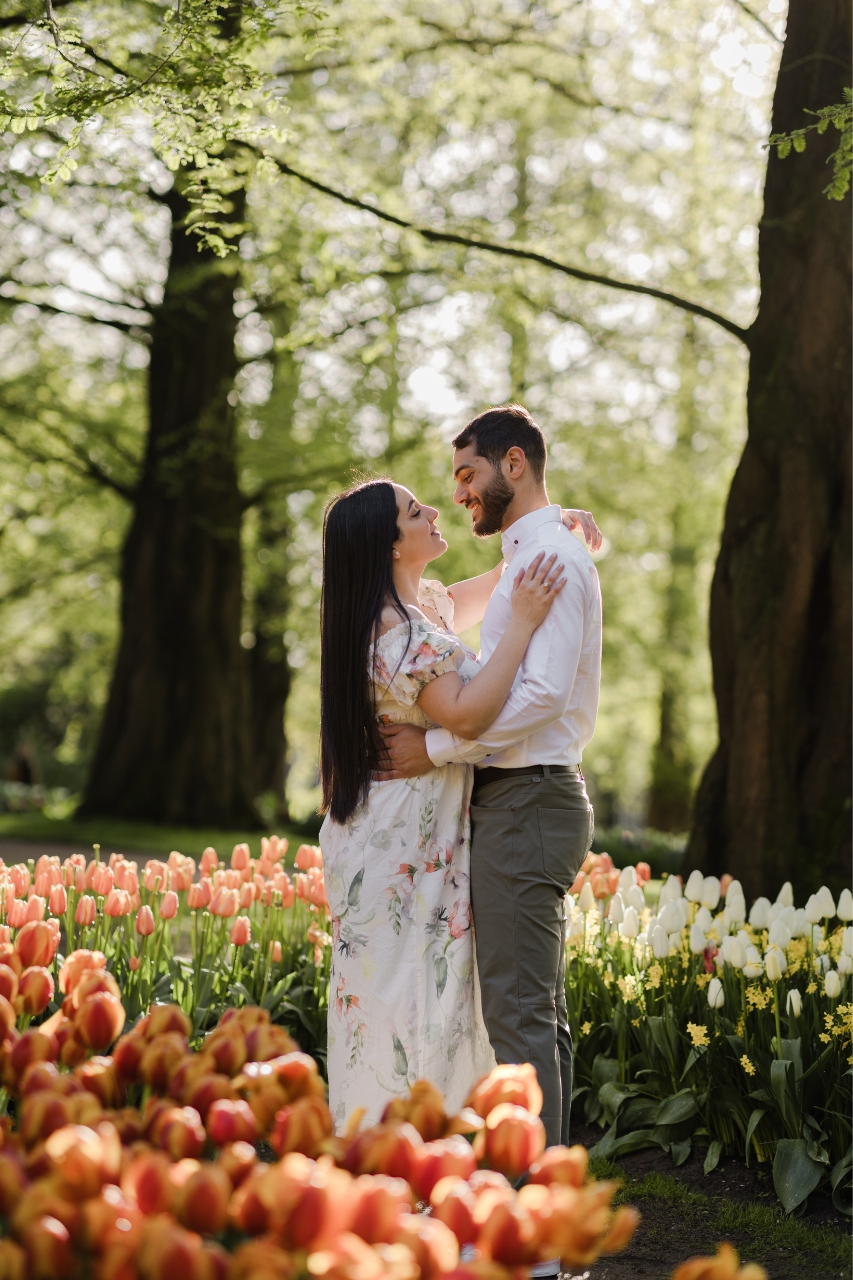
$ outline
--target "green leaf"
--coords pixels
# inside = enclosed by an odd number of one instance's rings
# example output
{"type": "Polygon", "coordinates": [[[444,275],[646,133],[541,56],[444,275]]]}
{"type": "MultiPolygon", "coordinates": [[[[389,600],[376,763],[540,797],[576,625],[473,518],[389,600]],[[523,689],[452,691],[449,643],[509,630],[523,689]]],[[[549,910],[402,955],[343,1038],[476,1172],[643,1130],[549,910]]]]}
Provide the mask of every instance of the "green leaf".
{"type": "Polygon", "coordinates": [[[719,1140],[714,1140],[710,1145],[707,1152],[703,1166],[703,1171],[706,1176],[712,1172],[717,1166],[723,1150],[723,1143],[719,1140]]]}
{"type": "Polygon", "coordinates": [[[676,1124],[688,1119],[698,1112],[695,1096],[691,1090],[682,1090],[661,1103],[656,1114],[656,1125],[676,1124]]]}
{"type": "Polygon", "coordinates": [[[778,144],[777,149],[778,156],[781,160],[785,158],[790,154],[791,148],[791,142],[790,138],[785,138],[778,144]]]}
{"type": "Polygon", "coordinates": [[[677,1168],[686,1161],[690,1154],[692,1147],[691,1139],[688,1138],[680,1142],[674,1142],[670,1144],[670,1153],[677,1168]]]}
{"type": "Polygon", "coordinates": [[[807,1154],[806,1143],[804,1139],[781,1139],[778,1143],[773,1165],[773,1181],[776,1192],[786,1212],[790,1213],[803,1203],[819,1183],[824,1171],[822,1166],[811,1160],[807,1154]]]}
{"type": "Polygon", "coordinates": [[[750,1152],[750,1144],[754,1131],[761,1119],[766,1113],[766,1109],[757,1108],[752,1111],[747,1127],[745,1138],[745,1157],[747,1165],[749,1164],[750,1152]]]}
{"type": "Polygon", "coordinates": [[[615,1121],[607,1134],[589,1152],[590,1157],[597,1155],[605,1156],[610,1158],[620,1155],[625,1155],[638,1150],[661,1145],[660,1141],[654,1130],[649,1129],[633,1131],[620,1137],[615,1137],[615,1121]]]}
{"type": "Polygon", "coordinates": [[[806,147],[806,139],[801,135],[795,135],[792,140],[793,142],[793,147],[796,152],[801,153],[805,151],[806,147]]]}
{"type": "Polygon", "coordinates": [[[350,884],[347,897],[348,906],[353,907],[357,907],[359,903],[362,885],[366,868],[362,868],[353,878],[350,884]]]}
{"type": "Polygon", "coordinates": [[[440,999],[445,989],[448,975],[448,966],[446,957],[443,955],[435,958],[434,963],[435,979],[437,996],[440,999]]]}
{"type": "Polygon", "coordinates": [[[619,1059],[609,1058],[602,1054],[598,1054],[592,1064],[592,1075],[599,1088],[608,1082],[616,1082],[619,1077],[619,1059]]]}
{"type": "Polygon", "coordinates": [[[850,1182],[851,1166],[853,1166],[853,1144],[847,1152],[836,1164],[833,1168],[830,1175],[830,1182],[832,1189],[832,1200],[835,1207],[841,1212],[847,1216],[853,1215],[853,1207],[851,1207],[850,1182]]]}

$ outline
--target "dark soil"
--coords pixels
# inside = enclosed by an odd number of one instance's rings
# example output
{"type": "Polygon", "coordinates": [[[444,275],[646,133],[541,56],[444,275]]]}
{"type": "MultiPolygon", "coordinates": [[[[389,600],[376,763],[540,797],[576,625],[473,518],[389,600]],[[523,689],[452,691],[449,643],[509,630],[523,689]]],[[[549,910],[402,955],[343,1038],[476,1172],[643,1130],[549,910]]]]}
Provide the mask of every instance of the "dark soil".
{"type": "MultiPolygon", "coordinates": [[[[567,1274],[584,1280],[668,1280],[678,1265],[696,1255],[713,1256],[721,1240],[728,1240],[738,1251],[742,1262],[756,1262],[764,1267],[770,1280],[851,1280],[850,1222],[836,1210],[828,1196],[813,1195],[805,1213],[797,1220],[786,1219],[777,1201],[769,1168],[749,1167],[732,1157],[722,1159],[716,1170],[706,1176],[703,1171],[704,1149],[695,1150],[684,1164],[677,1168],[668,1155],[656,1148],[627,1155],[618,1162],[624,1185],[620,1198],[637,1206],[643,1218],[632,1243],[620,1254],[567,1274]]],[[[603,1133],[595,1126],[575,1124],[570,1140],[592,1147],[603,1133]]]]}

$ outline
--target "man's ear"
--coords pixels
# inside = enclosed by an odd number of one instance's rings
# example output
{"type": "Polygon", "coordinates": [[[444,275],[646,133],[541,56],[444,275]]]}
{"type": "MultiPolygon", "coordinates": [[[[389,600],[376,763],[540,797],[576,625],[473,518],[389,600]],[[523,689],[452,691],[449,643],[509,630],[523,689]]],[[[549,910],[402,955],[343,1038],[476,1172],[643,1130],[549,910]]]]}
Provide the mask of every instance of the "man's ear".
{"type": "Polygon", "coordinates": [[[508,479],[518,482],[526,472],[526,457],[524,451],[519,447],[513,445],[507,452],[503,460],[505,473],[508,479]]]}

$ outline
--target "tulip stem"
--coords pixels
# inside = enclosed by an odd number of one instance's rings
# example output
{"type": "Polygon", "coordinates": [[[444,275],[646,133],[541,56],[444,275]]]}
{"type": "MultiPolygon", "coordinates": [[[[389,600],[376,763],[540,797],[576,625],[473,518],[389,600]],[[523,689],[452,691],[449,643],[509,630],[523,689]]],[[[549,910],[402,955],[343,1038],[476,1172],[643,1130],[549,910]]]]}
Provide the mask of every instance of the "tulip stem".
{"type": "Polygon", "coordinates": [[[782,1041],[778,995],[778,982],[772,983],[773,992],[774,1012],[776,1031],[776,1054],[777,1058],[782,1059],[782,1054],[781,1045],[782,1041]]]}

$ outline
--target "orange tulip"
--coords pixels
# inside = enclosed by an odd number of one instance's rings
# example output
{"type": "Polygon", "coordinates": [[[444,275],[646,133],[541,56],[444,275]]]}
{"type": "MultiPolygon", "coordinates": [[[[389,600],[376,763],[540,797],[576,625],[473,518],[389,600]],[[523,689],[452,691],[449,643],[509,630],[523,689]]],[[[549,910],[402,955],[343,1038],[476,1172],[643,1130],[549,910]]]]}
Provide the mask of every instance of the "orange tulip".
{"type": "Polygon", "coordinates": [[[233,945],[238,946],[243,946],[248,944],[251,940],[251,924],[249,918],[245,916],[239,916],[232,926],[230,932],[230,940],[233,945]]]}
{"type": "Polygon", "coordinates": [[[135,926],[138,935],[144,937],[150,936],[155,931],[155,923],[153,913],[149,906],[144,905],[137,911],[135,926]]]}
{"type": "Polygon", "coordinates": [[[97,896],[107,897],[111,892],[114,886],[114,876],[111,868],[103,864],[97,863],[91,878],[91,885],[87,886],[92,888],[97,896]]]}
{"type": "Polygon", "coordinates": [[[103,908],[106,915],[112,918],[119,918],[131,913],[132,907],[130,896],[126,890],[112,888],[106,897],[103,908]]]}
{"type": "Polygon", "coordinates": [[[15,1083],[31,1063],[39,1061],[55,1061],[57,1054],[57,1044],[54,1036],[32,1028],[20,1036],[9,1052],[7,1060],[8,1074],[15,1083]]]}
{"type": "Polygon", "coordinates": [[[543,1099],[542,1091],[538,1083],[535,1068],[530,1063],[498,1066],[475,1086],[465,1103],[485,1120],[493,1109],[501,1103],[511,1103],[521,1107],[536,1116],[540,1115],[543,1099]]]}
{"type": "Polygon", "coordinates": [[[27,909],[27,904],[24,900],[15,899],[8,903],[6,916],[9,927],[16,929],[20,928],[26,923],[28,918],[27,909]]]}
{"type": "Polygon", "coordinates": [[[178,908],[179,902],[177,894],[174,890],[168,890],[162,896],[160,900],[158,909],[159,915],[162,920],[171,920],[176,916],[178,908]]]}
{"type": "Polygon", "coordinates": [[[542,1153],[545,1147],[545,1129],[540,1119],[521,1107],[506,1103],[499,1103],[488,1115],[484,1129],[477,1134],[474,1143],[474,1151],[479,1161],[485,1159],[491,1167],[511,1178],[519,1177],[542,1153]]]}
{"type": "Polygon", "coordinates": [[[398,1125],[382,1125],[360,1132],[350,1147],[344,1165],[355,1174],[379,1173],[408,1180],[413,1164],[416,1149],[422,1145],[420,1134],[408,1122],[398,1125]]]}
{"type": "Polygon", "coordinates": [[[16,1024],[16,1015],[15,1010],[9,999],[0,994],[0,1040],[5,1041],[14,1033],[16,1024]]]}
{"type": "Polygon", "coordinates": [[[123,1083],[136,1083],[140,1078],[140,1066],[146,1047],[146,1043],[142,1036],[133,1031],[120,1039],[114,1047],[112,1057],[118,1078],[123,1083]]]}
{"type": "Polygon", "coordinates": [[[333,1131],[333,1121],[327,1105],[321,1098],[305,1097],[279,1110],[275,1116],[275,1126],[270,1138],[270,1143],[278,1155],[282,1156],[289,1152],[300,1152],[309,1156],[316,1156],[333,1131]]]}
{"type": "Polygon", "coordinates": [[[146,889],[150,892],[165,892],[169,887],[169,870],[165,863],[151,858],[146,862],[143,875],[143,882],[146,889]]]}
{"type": "Polygon", "coordinates": [[[392,1243],[397,1235],[401,1214],[411,1211],[412,1203],[411,1189],[405,1180],[381,1175],[361,1175],[354,1183],[355,1200],[349,1228],[361,1238],[371,1244],[392,1243]]]}
{"type": "Polygon", "coordinates": [[[418,1266],[412,1251],[403,1244],[372,1247],[352,1233],[345,1232],[338,1236],[329,1248],[310,1253],[306,1264],[309,1275],[318,1280],[418,1280],[418,1266]]]}
{"type": "Polygon", "coordinates": [[[571,1147],[558,1146],[547,1148],[539,1159],[531,1165],[529,1173],[529,1182],[535,1184],[551,1185],[556,1183],[578,1187],[583,1186],[587,1178],[588,1156],[586,1148],[579,1144],[571,1147]]]}
{"type": "Polygon", "coordinates": [[[119,1037],[125,1022],[126,1014],[120,999],[107,992],[97,992],[83,1001],[75,1016],[75,1034],[85,1046],[97,1052],[106,1050],[119,1037]]]}
{"type": "Polygon", "coordinates": [[[40,921],[44,920],[46,908],[46,899],[37,894],[33,894],[28,898],[26,916],[27,921],[40,921]]]}
{"type": "MultiPolygon", "coordinates": [[[[262,1062],[292,1056],[291,1051],[295,1048],[294,1043],[283,1027],[261,1024],[250,1028],[245,1034],[247,1056],[250,1062],[262,1062]]],[[[310,1072],[318,1080],[316,1063],[305,1055],[300,1055],[311,1064],[310,1072]]]]}
{"type": "Polygon", "coordinates": [[[411,1087],[408,1097],[393,1100],[387,1104],[382,1115],[383,1123],[398,1120],[406,1121],[414,1126],[426,1142],[439,1138],[444,1132],[447,1120],[443,1096],[437,1088],[426,1080],[417,1080],[411,1087]]]}
{"type": "Polygon", "coordinates": [[[56,948],[53,932],[43,920],[34,920],[23,925],[16,938],[15,949],[25,968],[46,966],[52,961],[56,948]]]}
{"type": "Polygon", "coordinates": [[[536,1260],[538,1249],[536,1223],[520,1202],[502,1202],[493,1204],[488,1215],[479,1227],[476,1243],[478,1250],[495,1261],[510,1267],[527,1266],[536,1260]]]}
{"type": "Polygon", "coordinates": [[[476,1201],[466,1180],[457,1176],[448,1176],[443,1178],[433,1187],[430,1199],[433,1217],[442,1222],[452,1231],[460,1247],[475,1243],[479,1229],[474,1220],[476,1201]]]}
{"type": "Polygon", "coordinates": [[[247,1241],[237,1247],[232,1255],[227,1280],[290,1280],[296,1273],[296,1265],[290,1254],[273,1238],[267,1238],[247,1241]]]}
{"type": "Polygon", "coordinates": [[[8,965],[4,964],[0,964],[0,993],[6,1000],[13,1004],[18,994],[18,974],[8,965]]]}
{"type": "Polygon", "coordinates": [[[204,908],[207,904],[207,899],[201,884],[193,883],[189,888],[187,894],[187,905],[188,909],[196,911],[204,908]]]}
{"type": "Polygon", "coordinates": [[[74,1199],[85,1199],[98,1193],[104,1182],[113,1180],[118,1176],[122,1155],[121,1141],[113,1125],[102,1121],[96,1130],[79,1124],[69,1125],[55,1131],[45,1140],[45,1151],[51,1162],[53,1172],[61,1179],[65,1194],[74,1199]]]}
{"type": "Polygon", "coordinates": [[[461,1135],[426,1143],[415,1150],[410,1177],[411,1183],[421,1201],[428,1201],[434,1186],[443,1178],[449,1176],[460,1176],[467,1179],[476,1169],[477,1161],[470,1144],[461,1135]]]}
{"type": "Polygon", "coordinates": [[[28,1226],[24,1234],[24,1243],[27,1259],[27,1275],[34,1280],[65,1280],[76,1273],[70,1234],[66,1226],[55,1217],[45,1216],[36,1220],[28,1226]]]}
{"type": "Polygon", "coordinates": [[[142,1241],[138,1255],[138,1272],[142,1280],[203,1280],[210,1276],[210,1269],[204,1258],[199,1235],[180,1227],[170,1218],[164,1215],[147,1220],[143,1227],[142,1241]]]}
{"type": "Polygon", "coordinates": [[[280,963],[282,959],[282,947],[280,941],[273,941],[270,946],[271,954],[271,958],[274,963],[280,963]]]}
{"type": "Polygon", "coordinates": [[[74,1071],[74,1076],[86,1090],[95,1096],[105,1108],[114,1108],[122,1105],[124,1098],[124,1085],[120,1079],[113,1058],[97,1056],[77,1066],[74,1071]]]}
{"type": "Polygon", "coordinates": [[[219,1027],[209,1034],[204,1040],[204,1051],[212,1055],[216,1070],[232,1077],[238,1073],[246,1061],[247,1054],[245,1037],[239,1025],[233,1024],[231,1026],[219,1027]]]}
{"type": "MultiPolygon", "coordinates": [[[[189,1093],[202,1079],[215,1073],[215,1060],[212,1054],[206,1051],[194,1053],[185,1048],[184,1056],[177,1061],[177,1065],[170,1066],[164,1070],[164,1079],[168,1080],[168,1096],[181,1104],[189,1102],[189,1093]]],[[[154,1046],[161,1044],[159,1040],[154,1042],[154,1046]]],[[[173,1042],[170,1036],[169,1044],[173,1042]]]]}
{"type": "Polygon", "coordinates": [[[12,866],[8,870],[8,877],[14,888],[16,897],[25,897],[28,891],[31,881],[29,869],[23,862],[12,866]]]}
{"type": "MultiPolygon", "coordinates": [[[[0,1216],[6,1218],[10,1216],[18,1202],[27,1184],[27,1177],[17,1153],[11,1148],[2,1148],[0,1152],[0,1216]]],[[[2,1270],[0,1270],[0,1280],[2,1280],[2,1270]]]]}
{"type": "Polygon", "coordinates": [[[96,993],[107,993],[120,1000],[121,993],[115,978],[109,973],[101,969],[90,969],[80,975],[69,998],[63,1006],[66,1013],[72,1014],[79,1009],[84,1001],[96,993]]]}
{"type": "Polygon", "coordinates": [[[258,1126],[254,1115],[248,1103],[244,1100],[219,1099],[212,1102],[207,1112],[206,1121],[207,1134],[213,1144],[217,1146],[241,1142],[255,1142],[259,1135],[258,1126]]]}
{"type": "Polygon", "coordinates": [[[323,859],[320,847],[303,844],[298,848],[294,864],[297,869],[301,871],[307,871],[313,867],[322,869],[323,865],[323,859]]]}
{"type": "Polygon", "coordinates": [[[67,908],[67,894],[64,886],[60,884],[55,884],[50,887],[48,902],[49,908],[52,915],[56,916],[60,916],[64,915],[67,908]]]}
{"type": "Polygon", "coordinates": [[[205,1135],[199,1114],[193,1107],[167,1107],[157,1120],[152,1129],[152,1141],[175,1160],[189,1157],[197,1159],[204,1147],[205,1135]]]}
{"type": "Polygon", "coordinates": [[[144,1034],[149,1041],[160,1035],[168,1032],[177,1033],[188,1039],[192,1029],[191,1021],[179,1006],[174,1004],[153,1005],[146,1023],[144,1034]]]}
{"type": "Polygon", "coordinates": [[[767,1274],[763,1267],[756,1264],[747,1264],[740,1268],[738,1254],[730,1243],[724,1242],[718,1246],[716,1257],[696,1257],[685,1262],[673,1272],[672,1280],[767,1280],[767,1274]]]}
{"type": "Polygon", "coordinates": [[[226,1171],[214,1164],[203,1164],[186,1181],[173,1200],[174,1211],[179,1221],[188,1229],[206,1234],[216,1235],[223,1231],[227,1223],[228,1203],[233,1190],[226,1171]]]}
{"type": "Polygon", "coordinates": [[[169,1208],[172,1194],[172,1186],[169,1176],[171,1166],[167,1157],[159,1151],[151,1151],[135,1157],[130,1162],[121,1175],[121,1189],[131,1202],[137,1205],[143,1214],[152,1215],[164,1212],[169,1208]]]}
{"type": "Polygon", "coordinates": [[[82,927],[89,927],[94,924],[96,913],[96,903],[95,898],[89,895],[84,895],[79,900],[75,912],[75,922],[82,927]]]}
{"type": "Polygon", "coordinates": [[[235,1228],[246,1234],[257,1235],[267,1230],[269,1226],[269,1211],[265,1202],[260,1195],[261,1185],[269,1175],[269,1169],[258,1166],[252,1168],[238,1189],[234,1192],[229,1203],[229,1220],[235,1228]]]}
{"type": "Polygon", "coordinates": [[[187,1056],[186,1039],[179,1032],[168,1032],[154,1038],[146,1045],[139,1067],[139,1075],[148,1087],[159,1093],[165,1092],[172,1075],[178,1066],[187,1056]]]}
{"type": "Polygon", "coordinates": [[[610,1204],[618,1184],[611,1182],[593,1182],[581,1188],[561,1185],[543,1186],[528,1183],[519,1193],[518,1200],[537,1225],[540,1248],[545,1256],[559,1256],[565,1264],[586,1265],[594,1261],[601,1253],[623,1247],[636,1227],[639,1217],[635,1210],[619,1211],[614,1215],[610,1204]]]}
{"type": "Polygon", "coordinates": [[[234,1098],[234,1090],[230,1079],[226,1076],[215,1073],[209,1073],[194,1083],[186,1098],[187,1105],[196,1109],[204,1122],[211,1105],[220,1100],[230,1100],[234,1098]]]}
{"type": "Polygon", "coordinates": [[[400,1217],[395,1243],[403,1244],[411,1250],[419,1267],[421,1280],[435,1280],[454,1269],[459,1262],[459,1245],[451,1230],[441,1221],[419,1214],[405,1214],[400,1217]]]}
{"type": "Polygon", "coordinates": [[[26,1280],[26,1270],[27,1260],[25,1251],[11,1239],[5,1238],[0,1241],[0,1280],[26,1280]]]}
{"type": "Polygon", "coordinates": [[[224,1145],[218,1156],[218,1162],[225,1171],[232,1185],[235,1189],[243,1183],[258,1163],[257,1152],[250,1141],[236,1141],[224,1145]]]}
{"type": "Polygon", "coordinates": [[[200,861],[199,868],[201,876],[209,876],[211,872],[216,870],[219,862],[217,853],[214,848],[209,846],[203,852],[200,861]]]}
{"type": "Polygon", "coordinates": [[[54,984],[53,977],[47,969],[42,967],[32,967],[24,970],[20,978],[18,993],[18,1005],[23,1013],[35,1016],[43,1012],[47,1007],[54,995],[54,984]]]}
{"type": "Polygon", "coordinates": [[[651,877],[651,870],[649,864],[645,862],[638,862],[635,868],[637,879],[640,884],[648,883],[651,877]]]}

